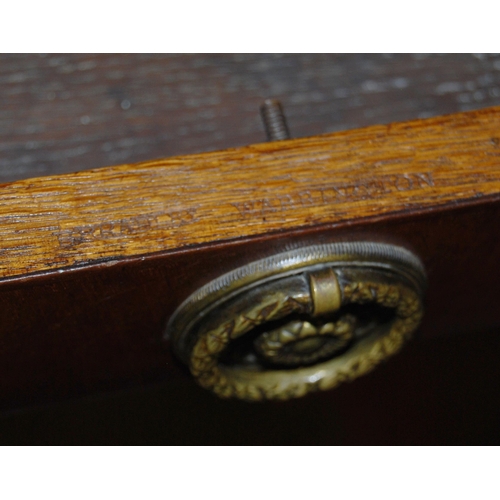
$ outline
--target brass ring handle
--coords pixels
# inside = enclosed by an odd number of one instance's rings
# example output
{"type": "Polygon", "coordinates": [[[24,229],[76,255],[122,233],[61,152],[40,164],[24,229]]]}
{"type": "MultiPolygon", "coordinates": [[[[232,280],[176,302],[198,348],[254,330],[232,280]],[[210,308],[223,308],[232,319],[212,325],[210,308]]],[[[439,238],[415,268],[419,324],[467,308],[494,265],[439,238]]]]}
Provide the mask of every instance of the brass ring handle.
{"type": "Polygon", "coordinates": [[[187,364],[199,384],[222,397],[235,397],[248,400],[287,399],[302,396],[312,391],[329,389],[368,372],[384,359],[397,352],[418,326],[423,313],[422,298],[426,281],[424,269],[418,258],[406,249],[392,245],[365,242],[320,245],[291,251],[252,263],[214,280],[193,294],[179,307],[167,326],[167,334],[172,340],[177,353],[187,364]]]}

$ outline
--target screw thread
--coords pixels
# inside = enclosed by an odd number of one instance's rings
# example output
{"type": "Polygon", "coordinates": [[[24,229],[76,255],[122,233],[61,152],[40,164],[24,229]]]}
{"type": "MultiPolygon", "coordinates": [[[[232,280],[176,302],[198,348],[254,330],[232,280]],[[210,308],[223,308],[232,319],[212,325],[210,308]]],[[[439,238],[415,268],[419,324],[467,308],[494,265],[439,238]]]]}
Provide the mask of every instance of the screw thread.
{"type": "Polygon", "coordinates": [[[268,141],[277,141],[290,139],[290,135],[286,121],[281,104],[278,100],[270,99],[265,100],[260,109],[265,128],[268,141]]]}

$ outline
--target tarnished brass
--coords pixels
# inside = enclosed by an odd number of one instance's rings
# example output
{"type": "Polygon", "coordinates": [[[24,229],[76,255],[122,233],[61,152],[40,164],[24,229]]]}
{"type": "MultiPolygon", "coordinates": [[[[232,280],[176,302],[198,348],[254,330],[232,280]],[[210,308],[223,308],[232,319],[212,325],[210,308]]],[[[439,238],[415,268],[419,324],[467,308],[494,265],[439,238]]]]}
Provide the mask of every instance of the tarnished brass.
{"type": "Polygon", "coordinates": [[[337,277],[332,268],[330,267],[326,267],[309,274],[311,290],[311,294],[313,305],[312,315],[319,316],[334,312],[340,309],[342,300],[341,292],[337,277]]]}
{"type": "Polygon", "coordinates": [[[418,326],[423,313],[422,298],[426,281],[424,269],[419,259],[406,249],[392,245],[367,242],[354,242],[321,245],[295,250],[255,262],[226,274],[204,286],[188,298],[178,309],[169,322],[166,335],[171,339],[178,355],[188,366],[199,384],[222,397],[235,397],[248,400],[287,399],[302,396],[311,391],[330,389],[370,371],[384,359],[397,352],[418,326]]]}

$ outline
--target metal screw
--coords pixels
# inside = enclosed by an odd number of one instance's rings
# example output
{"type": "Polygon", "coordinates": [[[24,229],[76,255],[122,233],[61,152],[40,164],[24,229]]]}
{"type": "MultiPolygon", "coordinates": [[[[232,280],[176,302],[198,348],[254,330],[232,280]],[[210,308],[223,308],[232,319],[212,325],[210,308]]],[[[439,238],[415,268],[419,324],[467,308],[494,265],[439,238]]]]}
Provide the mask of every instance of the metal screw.
{"type": "Polygon", "coordinates": [[[260,109],[265,128],[268,141],[277,141],[290,139],[290,135],[286,121],[280,101],[273,99],[266,99],[260,109]]]}

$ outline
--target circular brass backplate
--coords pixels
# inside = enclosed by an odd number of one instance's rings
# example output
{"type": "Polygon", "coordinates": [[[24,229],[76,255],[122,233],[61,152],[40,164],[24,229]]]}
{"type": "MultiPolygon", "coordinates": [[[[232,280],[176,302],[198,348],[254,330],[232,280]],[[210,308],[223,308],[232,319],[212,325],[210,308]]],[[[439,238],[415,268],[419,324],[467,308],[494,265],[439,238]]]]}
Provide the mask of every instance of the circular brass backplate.
{"type": "Polygon", "coordinates": [[[188,366],[199,384],[222,397],[235,397],[247,400],[286,399],[302,396],[312,391],[329,389],[368,372],[384,359],[397,352],[418,326],[423,313],[422,299],[426,281],[423,265],[413,253],[399,246],[368,242],[350,242],[312,246],[287,252],[254,262],[226,274],[202,287],[185,300],[170,319],[166,334],[173,343],[176,353],[188,366]]]}

